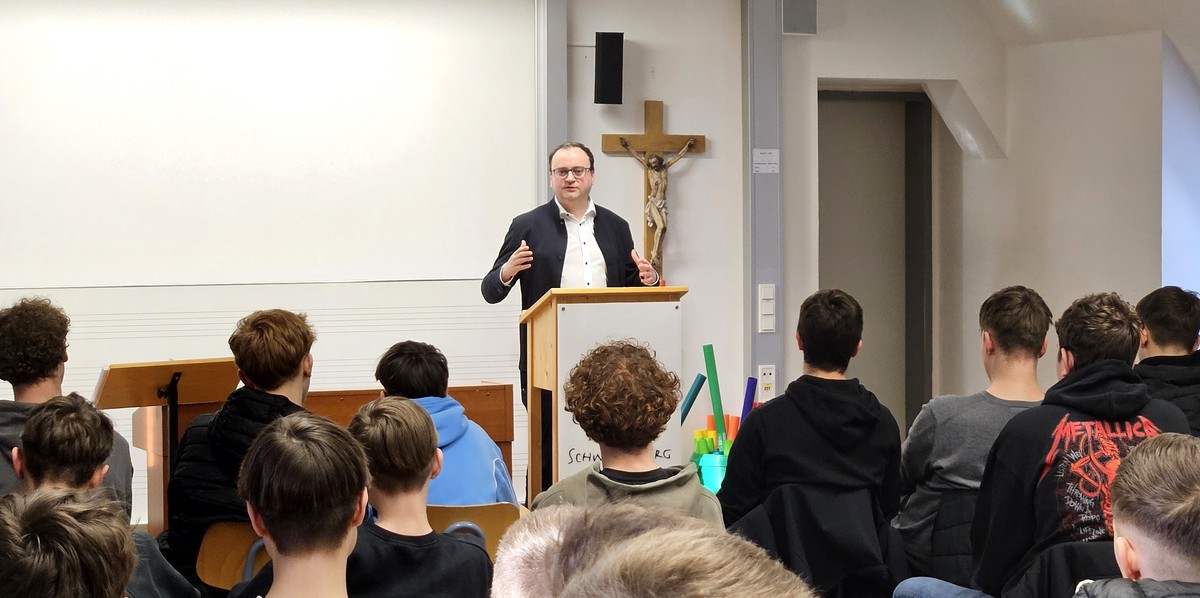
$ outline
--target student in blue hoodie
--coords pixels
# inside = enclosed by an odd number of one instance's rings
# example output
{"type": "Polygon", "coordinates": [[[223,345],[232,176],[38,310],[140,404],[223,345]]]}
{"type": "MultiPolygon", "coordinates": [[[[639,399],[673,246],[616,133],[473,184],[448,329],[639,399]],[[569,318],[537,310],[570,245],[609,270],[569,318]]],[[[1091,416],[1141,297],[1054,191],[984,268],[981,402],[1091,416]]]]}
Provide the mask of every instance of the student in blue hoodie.
{"type": "Polygon", "coordinates": [[[413,400],[430,414],[438,432],[438,446],[444,454],[443,471],[430,484],[428,503],[434,505],[466,505],[505,502],[517,503],[516,494],[499,448],[479,425],[467,418],[463,406],[447,394],[449,374],[446,357],[435,346],[416,341],[404,341],[394,345],[380,358],[375,375],[384,388],[383,396],[397,396],[413,400]]]}

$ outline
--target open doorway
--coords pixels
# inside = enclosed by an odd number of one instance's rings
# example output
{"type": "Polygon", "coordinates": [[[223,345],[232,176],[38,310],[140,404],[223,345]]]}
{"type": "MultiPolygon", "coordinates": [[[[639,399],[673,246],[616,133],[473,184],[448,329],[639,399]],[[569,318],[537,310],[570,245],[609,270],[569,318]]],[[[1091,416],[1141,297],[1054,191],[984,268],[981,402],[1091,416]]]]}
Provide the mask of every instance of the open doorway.
{"type": "Polygon", "coordinates": [[[864,309],[863,349],[846,373],[857,378],[887,406],[901,425],[903,433],[932,393],[932,106],[924,93],[821,91],[818,98],[819,223],[819,287],[843,289],[855,297],[864,309]]]}

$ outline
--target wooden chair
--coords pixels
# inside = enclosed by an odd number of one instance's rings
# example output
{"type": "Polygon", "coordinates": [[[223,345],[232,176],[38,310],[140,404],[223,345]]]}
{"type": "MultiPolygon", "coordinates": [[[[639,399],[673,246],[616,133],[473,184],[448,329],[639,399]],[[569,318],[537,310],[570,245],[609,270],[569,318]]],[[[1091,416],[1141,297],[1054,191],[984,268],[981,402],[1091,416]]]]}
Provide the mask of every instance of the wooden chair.
{"type": "Polygon", "coordinates": [[[463,506],[430,505],[426,508],[431,527],[439,531],[447,529],[459,522],[472,522],[483,531],[486,548],[490,558],[494,561],[499,542],[505,531],[522,516],[521,508],[511,503],[504,502],[487,504],[463,506]]]}
{"type": "Polygon", "coordinates": [[[270,556],[263,548],[262,541],[248,522],[219,522],[209,526],[205,533],[197,559],[196,572],[201,581],[210,586],[226,590],[230,589],[237,584],[250,579],[270,560],[270,556]]]}

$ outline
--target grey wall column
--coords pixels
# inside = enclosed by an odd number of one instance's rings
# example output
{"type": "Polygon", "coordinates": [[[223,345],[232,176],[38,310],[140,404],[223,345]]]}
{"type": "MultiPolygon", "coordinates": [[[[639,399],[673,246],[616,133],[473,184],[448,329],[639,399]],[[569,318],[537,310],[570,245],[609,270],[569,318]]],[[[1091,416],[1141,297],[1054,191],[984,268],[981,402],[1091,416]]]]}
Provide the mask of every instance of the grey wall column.
{"type": "MultiPolygon", "coordinates": [[[[751,374],[755,376],[759,365],[770,364],[777,366],[775,395],[786,386],[785,373],[779,370],[783,363],[785,340],[792,338],[787,298],[783,296],[783,241],[782,234],[783,206],[781,174],[775,173],[753,173],[752,152],[754,148],[778,150],[782,144],[782,18],[780,0],[742,0],[743,27],[746,146],[744,150],[747,186],[745,220],[750,225],[746,239],[746,270],[749,275],[746,287],[748,311],[745,316],[751,374]],[[776,332],[758,333],[759,284],[774,284],[775,290],[776,332]]],[[[787,164],[786,156],[780,155],[780,168],[787,164]]]]}
{"type": "MultiPolygon", "coordinates": [[[[567,0],[538,0],[536,4],[538,40],[537,48],[538,74],[538,130],[535,162],[539,180],[543,180],[546,169],[546,157],[551,148],[569,140],[568,105],[567,0]]],[[[540,195],[536,201],[539,205],[545,198],[540,195]]]]}

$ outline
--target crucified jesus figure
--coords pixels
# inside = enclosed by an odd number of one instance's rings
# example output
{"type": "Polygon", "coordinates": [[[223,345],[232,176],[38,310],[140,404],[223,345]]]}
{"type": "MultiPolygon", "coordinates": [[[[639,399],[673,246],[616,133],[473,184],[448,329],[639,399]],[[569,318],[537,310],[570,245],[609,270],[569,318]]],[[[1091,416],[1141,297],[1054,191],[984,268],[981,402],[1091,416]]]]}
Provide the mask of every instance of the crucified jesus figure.
{"type": "Polygon", "coordinates": [[[648,185],[647,201],[645,207],[645,215],[646,227],[655,229],[653,246],[649,249],[650,263],[661,270],[662,254],[662,239],[667,227],[667,217],[666,194],[668,182],[668,169],[684,156],[696,143],[695,138],[691,138],[678,153],[665,162],[660,155],[651,153],[639,154],[631,148],[627,139],[621,136],[620,143],[629,153],[643,165],[648,185]]]}

